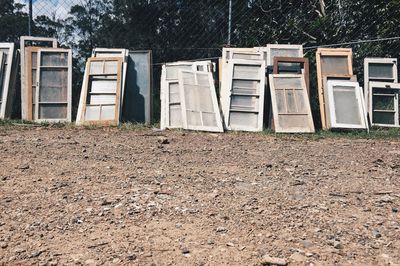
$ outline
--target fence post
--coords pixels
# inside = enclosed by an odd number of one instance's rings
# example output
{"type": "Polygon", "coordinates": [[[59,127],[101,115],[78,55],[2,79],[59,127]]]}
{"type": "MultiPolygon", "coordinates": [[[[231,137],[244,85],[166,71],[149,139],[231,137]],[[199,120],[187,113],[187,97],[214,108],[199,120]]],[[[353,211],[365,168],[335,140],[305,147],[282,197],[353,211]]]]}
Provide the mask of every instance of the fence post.
{"type": "Polygon", "coordinates": [[[32,29],[33,19],[33,15],[32,0],[29,0],[29,21],[28,26],[29,36],[32,36],[32,29]]]}
{"type": "Polygon", "coordinates": [[[228,39],[227,43],[229,47],[231,44],[231,39],[232,17],[232,0],[229,0],[229,10],[228,27],[228,39]]]}

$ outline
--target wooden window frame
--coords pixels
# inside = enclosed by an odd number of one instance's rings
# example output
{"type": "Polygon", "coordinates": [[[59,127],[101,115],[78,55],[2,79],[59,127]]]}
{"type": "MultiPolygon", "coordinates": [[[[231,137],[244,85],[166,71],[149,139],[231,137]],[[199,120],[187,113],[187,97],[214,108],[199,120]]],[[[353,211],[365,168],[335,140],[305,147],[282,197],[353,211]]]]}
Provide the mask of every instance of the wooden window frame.
{"type": "Polygon", "coordinates": [[[397,65],[398,61],[397,58],[365,58],[364,61],[364,91],[365,101],[367,105],[368,111],[369,109],[369,83],[370,81],[381,82],[388,82],[397,83],[398,81],[398,72],[397,65]],[[392,79],[382,78],[370,78],[369,75],[369,65],[372,64],[392,64],[392,73],[393,77],[392,79]]]}
{"type": "Polygon", "coordinates": [[[282,63],[298,63],[303,65],[303,73],[305,80],[307,90],[309,97],[310,95],[310,87],[309,68],[309,62],[308,58],[300,57],[274,57],[273,70],[273,74],[280,74],[279,71],[279,64],[282,63]]]}
{"type": "MultiPolygon", "coordinates": [[[[228,101],[226,105],[225,104],[224,119],[226,129],[230,130],[241,131],[258,132],[263,130],[264,112],[265,87],[266,85],[265,72],[265,68],[266,64],[265,61],[247,60],[235,59],[229,61],[229,68],[228,77],[230,82],[228,89],[229,94],[227,99],[228,101]],[[230,123],[231,109],[230,104],[231,106],[231,101],[233,89],[232,87],[233,81],[234,67],[237,65],[253,65],[260,66],[260,75],[258,80],[260,81],[259,96],[258,94],[259,100],[259,105],[253,113],[258,113],[257,127],[239,126],[232,126],[230,123]]],[[[257,97],[255,95],[251,97],[257,97]]],[[[235,112],[240,112],[239,110],[235,112]]]]}
{"type": "Polygon", "coordinates": [[[12,109],[14,96],[15,96],[15,87],[17,71],[17,63],[16,52],[14,43],[0,43],[0,48],[8,50],[7,56],[7,60],[4,59],[4,53],[3,56],[3,69],[0,73],[4,73],[2,78],[2,82],[0,83],[2,95],[0,95],[1,99],[0,118],[1,119],[11,118],[12,109]]]}
{"type": "Polygon", "coordinates": [[[25,49],[25,58],[26,72],[25,76],[26,80],[25,86],[26,84],[26,102],[21,102],[21,111],[23,107],[24,109],[25,107],[26,112],[24,120],[30,121],[34,121],[35,117],[34,108],[33,109],[33,104],[35,101],[35,97],[33,94],[33,86],[37,84],[33,84],[33,63],[32,58],[34,53],[38,54],[41,47],[28,47],[26,48],[25,49]]]}
{"type": "MultiPolygon", "coordinates": [[[[178,72],[179,77],[179,86],[181,103],[182,119],[183,127],[184,129],[201,131],[216,132],[224,132],[222,122],[222,120],[219,107],[213,77],[211,72],[207,72],[181,70],[178,72]],[[217,123],[216,127],[198,126],[188,124],[187,113],[186,103],[185,90],[183,75],[184,73],[188,73],[193,74],[197,84],[197,75],[207,75],[209,83],[208,89],[211,96],[212,104],[214,110],[216,123],[217,123]]],[[[198,101],[202,101],[204,99],[197,99],[198,101]]]]}
{"type": "Polygon", "coordinates": [[[367,115],[363,95],[362,89],[357,82],[347,81],[335,81],[331,80],[327,82],[328,86],[327,90],[329,103],[329,112],[331,124],[330,123],[331,128],[338,129],[340,128],[345,129],[364,129],[369,130],[367,115]],[[334,86],[338,86],[355,87],[354,91],[356,96],[359,113],[361,121],[361,125],[353,124],[342,124],[336,122],[336,115],[335,111],[336,107],[334,99],[333,90],[334,86]]]}
{"type": "MultiPolygon", "coordinates": [[[[271,95],[271,101],[273,117],[274,125],[274,129],[276,133],[314,133],[315,129],[309,100],[309,96],[307,88],[307,84],[304,75],[300,74],[270,74],[269,79],[271,95]],[[304,93],[303,92],[304,98],[304,103],[306,107],[307,114],[301,114],[303,115],[307,115],[308,119],[308,130],[306,127],[300,128],[292,128],[288,129],[281,126],[280,124],[277,101],[276,94],[276,90],[274,80],[276,78],[297,78],[301,80],[301,89],[304,93]]],[[[291,114],[284,114],[287,115],[299,115],[296,113],[291,114]]]]}
{"type": "Polygon", "coordinates": [[[398,83],[382,82],[378,82],[370,81],[369,84],[368,88],[369,92],[368,105],[370,122],[372,126],[398,128],[400,127],[399,116],[400,118],[399,104],[400,98],[399,100],[400,94],[400,84],[398,83]],[[372,91],[374,88],[378,88],[396,91],[397,92],[394,92],[395,101],[394,105],[395,117],[395,125],[385,124],[373,123],[374,110],[373,109],[373,95],[372,91]],[[396,103],[397,100],[397,105],[396,103]]]}
{"type": "Polygon", "coordinates": [[[21,71],[21,111],[22,119],[27,120],[33,120],[32,111],[29,114],[28,106],[29,108],[29,98],[28,93],[27,82],[28,80],[26,76],[27,67],[26,64],[27,64],[25,56],[27,47],[40,47],[38,46],[27,46],[26,43],[29,42],[46,42],[51,43],[51,48],[57,48],[58,44],[56,38],[39,37],[25,36],[20,37],[20,50],[21,58],[20,56],[21,63],[20,61],[21,71]]]}
{"type": "MultiPolygon", "coordinates": [[[[292,50],[297,50],[298,53],[296,57],[303,57],[304,55],[303,49],[303,45],[297,45],[279,44],[268,44],[267,47],[267,66],[272,66],[274,62],[274,58],[272,58],[272,54],[271,50],[279,49],[292,50]]],[[[287,56],[286,56],[284,57],[289,57],[287,56]]]]}
{"type": "Polygon", "coordinates": [[[327,120],[325,110],[325,93],[323,85],[323,76],[340,77],[348,76],[351,77],[353,76],[352,57],[353,53],[351,48],[318,48],[316,54],[317,75],[318,83],[318,92],[320,107],[320,113],[321,119],[322,129],[327,129],[327,120]],[[334,57],[347,57],[348,71],[347,75],[338,75],[322,74],[321,57],[325,56],[334,57]]]}
{"type": "Polygon", "coordinates": [[[37,77],[36,79],[37,83],[36,87],[35,104],[35,116],[34,118],[35,122],[47,122],[51,123],[70,122],[72,121],[72,49],[52,48],[40,48],[37,55],[37,77]],[[42,69],[41,62],[41,57],[42,53],[67,53],[68,57],[67,66],[65,67],[56,67],[59,68],[67,69],[68,73],[67,84],[67,117],[64,119],[39,119],[39,108],[40,102],[39,104],[40,94],[40,81],[41,67],[42,69]]]}
{"type": "Polygon", "coordinates": [[[120,107],[122,86],[121,87],[122,77],[122,71],[123,63],[122,58],[118,57],[94,57],[87,59],[87,68],[85,72],[84,82],[83,87],[83,98],[81,98],[82,105],[82,109],[81,116],[79,121],[79,125],[86,125],[107,126],[118,126],[120,122],[120,115],[121,111],[120,107]],[[113,120],[108,120],[88,121],[86,120],[87,98],[89,91],[89,87],[90,77],[93,74],[90,74],[91,66],[91,62],[98,62],[101,61],[117,61],[117,73],[109,74],[105,73],[100,75],[101,76],[116,75],[117,86],[116,90],[115,115],[113,120]]]}

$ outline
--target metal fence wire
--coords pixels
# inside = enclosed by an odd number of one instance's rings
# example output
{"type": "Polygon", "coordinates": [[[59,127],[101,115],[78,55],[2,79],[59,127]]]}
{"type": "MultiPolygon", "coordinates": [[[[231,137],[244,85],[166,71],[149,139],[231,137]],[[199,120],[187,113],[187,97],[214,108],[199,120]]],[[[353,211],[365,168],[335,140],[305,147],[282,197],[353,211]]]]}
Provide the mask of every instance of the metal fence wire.
{"type": "MultiPolygon", "coordinates": [[[[215,60],[221,56],[223,46],[242,47],[264,46],[269,43],[294,44],[303,44],[306,55],[311,61],[311,80],[313,103],[313,109],[317,110],[315,62],[315,52],[318,47],[353,47],[354,59],[354,71],[362,83],[363,58],[368,57],[399,57],[400,49],[400,29],[398,19],[400,15],[400,2],[396,0],[378,1],[330,0],[62,0],[32,0],[32,9],[31,33],[35,36],[57,37],[63,46],[73,48],[75,71],[75,94],[79,96],[80,84],[84,63],[93,48],[98,47],[140,49],[148,49],[153,51],[155,91],[158,92],[161,63],[182,60],[209,59],[215,60]]],[[[19,36],[29,34],[29,0],[2,0],[0,40],[18,42],[19,36]]]]}

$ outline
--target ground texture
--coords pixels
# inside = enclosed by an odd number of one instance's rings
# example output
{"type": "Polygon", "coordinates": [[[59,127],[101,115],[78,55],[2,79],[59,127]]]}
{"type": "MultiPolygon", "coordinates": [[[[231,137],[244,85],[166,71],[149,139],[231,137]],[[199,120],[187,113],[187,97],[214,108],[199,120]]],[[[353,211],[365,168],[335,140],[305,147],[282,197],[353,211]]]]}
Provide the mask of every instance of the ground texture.
{"type": "Polygon", "coordinates": [[[0,265],[54,265],[58,264],[77,265],[120,264],[143,265],[262,265],[270,260],[266,256],[285,259],[290,265],[394,265],[400,262],[400,140],[309,139],[296,137],[277,137],[259,134],[215,134],[184,132],[159,132],[151,129],[135,130],[101,129],[4,128],[0,128],[0,265]]]}

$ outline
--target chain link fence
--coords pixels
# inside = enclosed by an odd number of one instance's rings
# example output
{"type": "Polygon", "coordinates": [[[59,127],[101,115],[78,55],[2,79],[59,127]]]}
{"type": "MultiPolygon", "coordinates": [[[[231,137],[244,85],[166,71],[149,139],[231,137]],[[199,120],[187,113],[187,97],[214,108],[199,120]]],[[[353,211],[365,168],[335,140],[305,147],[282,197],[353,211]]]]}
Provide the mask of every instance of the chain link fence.
{"type": "MultiPolygon", "coordinates": [[[[400,48],[400,30],[398,19],[400,12],[400,2],[395,0],[381,1],[329,0],[62,0],[32,0],[32,35],[41,36],[57,37],[62,45],[73,49],[75,69],[75,90],[79,92],[84,62],[90,56],[92,48],[99,47],[140,49],[148,49],[153,51],[155,91],[158,91],[161,63],[182,60],[208,59],[215,60],[221,56],[223,46],[242,47],[264,46],[269,43],[296,44],[303,44],[306,55],[311,61],[311,74],[312,97],[316,99],[313,109],[317,107],[316,92],[315,51],[319,47],[353,47],[354,59],[354,71],[362,83],[363,59],[367,57],[392,57],[399,58],[400,48]]],[[[28,34],[29,0],[5,0],[6,4],[0,22],[9,26],[0,30],[0,41],[18,41],[19,36],[28,34]]]]}

